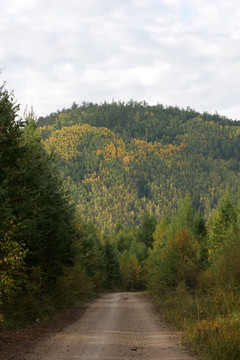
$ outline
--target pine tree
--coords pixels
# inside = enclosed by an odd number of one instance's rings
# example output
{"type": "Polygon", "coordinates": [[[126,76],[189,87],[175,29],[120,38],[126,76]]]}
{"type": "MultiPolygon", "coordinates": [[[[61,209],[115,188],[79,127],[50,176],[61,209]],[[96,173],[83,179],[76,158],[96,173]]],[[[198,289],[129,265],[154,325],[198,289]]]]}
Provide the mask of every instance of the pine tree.
{"type": "MultiPolygon", "coordinates": [[[[23,191],[22,174],[22,164],[24,161],[25,148],[21,144],[22,129],[22,124],[17,117],[17,112],[19,107],[15,104],[13,94],[7,91],[3,85],[0,89],[0,180],[0,304],[3,295],[6,295],[13,290],[18,282],[18,276],[24,264],[24,245],[23,240],[20,235],[21,230],[19,226],[20,211],[23,205],[22,193],[23,191]]],[[[0,321],[1,319],[1,309],[0,311],[0,321]]]]}

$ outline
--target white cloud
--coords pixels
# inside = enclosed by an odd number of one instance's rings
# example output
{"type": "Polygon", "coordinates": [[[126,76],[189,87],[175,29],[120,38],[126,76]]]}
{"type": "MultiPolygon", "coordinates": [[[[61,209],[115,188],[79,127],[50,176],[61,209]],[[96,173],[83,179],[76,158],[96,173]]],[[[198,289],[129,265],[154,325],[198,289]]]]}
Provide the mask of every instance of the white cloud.
{"type": "Polygon", "coordinates": [[[240,12],[234,0],[225,1],[203,0],[126,0],[118,1],[104,0],[100,2],[96,0],[57,0],[48,1],[44,0],[1,0],[0,5],[1,20],[0,25],[0,66],[2,72],[1,78],[7,81],[7,87],[14,91],[24,110],[25,104],[33,105],[38,116],[43,115],[71,105],[74,100],[79,103],[83,101],[125,100],[145,100],[150,103],[159,102],[182,107],[189,106],[197,110],[214,112],[240,119],[239,93],[240,89],[240,52],[239,44],[240,32],[240,12]]]}

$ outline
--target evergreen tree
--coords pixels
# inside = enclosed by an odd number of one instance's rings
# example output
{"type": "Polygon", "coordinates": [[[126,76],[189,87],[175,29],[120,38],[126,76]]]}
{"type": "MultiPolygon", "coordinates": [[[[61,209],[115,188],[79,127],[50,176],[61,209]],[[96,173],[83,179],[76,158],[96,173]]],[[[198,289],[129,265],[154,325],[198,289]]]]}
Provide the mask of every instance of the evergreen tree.
{"type": "Polygon", "coordinates": [[[228,232],[231,226],[235,225],[237,221],[237,210],[230,198],[229,193],[226,193],[219,203],[219,204],[212,217],[208,223],[209,232],[208,241],[208,258],[210,263],[214,262],[219,256],[222,251],[225,242],[228,237],[228,232]]]}
{"type": "MultiPolygon", "coordinates": [[[[21,236],[21,224],[19,223],[22,219],[21,210],[24,205],[23,196],[24,188],[22,179],[23,177],[23,167],[25,152],[25,147],[21,144],[22,130],[22,124],[17,117],[17,112],[19,107],[15,104],[13,94],[7,91],[3,85],[0,89],[0,180],[0,306],[3,295],[7,295],[16,288],[18,281],[18,276],[24,264],[24,255],[25,251],[23,238],[21,236]]],[[[0,311],[0,321],[1,319],[1,309],[0,311]]]]}
{"type": "Polygon", "coordinates": [[[105,288],[108,289],[113,289],[119,286],[120,284],[120,277],[119,262],[119,258],[116,246],[112,243],[110,242],[108,238],[105,241],[104,257],[105,271],[105,288]]]}
{"type": "Polygon", "coordinates": [[[155,219],[154,215],[151,215],[147,212],[145,212],[138,234],[138,239],[143,242],[146,246],[148,248],[152,248],[153,244],[153,234],[156,228],[156,217],[155,219]]]}
{"type": "Polygon", "coordinates": [[[48,155],[45,150],[36,129],[34,113],[30,112],[26,118],[26,125],[24,131],[24,142],[27,149],[27,157],[25,167],[26,178],[25,179],[26,190],[29,201],[28,212],[25,220],[26,226],[26,230],[24,234],[26,246],[28,250],[25,263],[29,266],[40,266],[44,272],[46,282],[54,283],[56,278],[61,274],[63,266],[71,263],[72,259],[71,246],[75,236],[74,223],[74,209],[70,202],[70,198],[64,187],[62,178],[57,168],[52,154],[48,155]]]}

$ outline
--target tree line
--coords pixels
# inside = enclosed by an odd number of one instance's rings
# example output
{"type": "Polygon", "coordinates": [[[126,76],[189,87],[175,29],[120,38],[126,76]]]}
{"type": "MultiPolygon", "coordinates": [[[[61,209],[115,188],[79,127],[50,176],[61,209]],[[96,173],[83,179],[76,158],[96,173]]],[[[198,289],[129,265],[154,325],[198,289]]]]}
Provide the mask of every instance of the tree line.
{"type": "Polygon", "coordinates": [[[145,277],[147,288],[155,299],[157,305],[164,313],[166,319],[174,324],[183,331],[183,341],[193,351],[201,354],[204,359],[238,359],[240,355],[239,337],[240,333],[240,282],[240,199],[236,204],[232,201],[230,196],[227,192],[219,202],[217,208],[204,220],[202,214],[194,209],[189,195],[182,201],[171,215],[158,220],[153,237],[154,241],[145,264],[145,277]]]}
{"type": "Polygon", "coordinates": [[[62,175],[59,170],[54,154],[46,151],[36,127],[36,121],[33,111],[28,112],[23,122],[18,116],[19,107],[15,102],[13,94],[8,92],[3,85],[0,89],[0,239],[0,327],[5,328],[21,323],[32,321],[37,318],[43,318],[55,310],[71,304],[76,300],[90,296],[111,283],[107,274],[111,262],[107,257],[115,256],[110,245],[104,242],[99,231],[89,222],[82,221],[67,189],[62,175]]]}
{"type": "Polygon", "coordinates": [[[0,230],[0,329],[4,329],[47,317],[53,312],[72,304],[76,301],[90,297],[105,289],[142,289],[144,285],[142,278],[142,264],[147,255],[146,245],[134,236],[131,236],[136,230],[122,230],[122,226],[117,226],[114,235],[104,234],[90,221],[82,220],[80,211],[73,201],[66,181],[59,168],[57,157],[52,151],[47,151],[36,125],[36,119],[33,110],[26,113],[23,121],[18,116],[19,107],[15,102],[13,93],[9,92],[2,85],[0,92],[0,230]]]}
{"type": "Polygon", "coordinates": [[[124,227],[139,226],[145,210],[160,218],[169,213],[189,191],[195,209],[199,209],[206,218],[217,205],[223,193],[228,189],[236,202],[238,189],[240,185],[239,175],[240,133],[239,122],[234,122],[217,115],[200,114],[190,109],[181,109],[174,107],[150,106],[146,103],[114,103],[74,105],[70,108],[38,120],[38,128],[48,151],[54,148],[58,155],[59,164],[66,177],[69,187],[82,218],[89,219],[102,230],[111,233],[120,218],[124,227]]]}

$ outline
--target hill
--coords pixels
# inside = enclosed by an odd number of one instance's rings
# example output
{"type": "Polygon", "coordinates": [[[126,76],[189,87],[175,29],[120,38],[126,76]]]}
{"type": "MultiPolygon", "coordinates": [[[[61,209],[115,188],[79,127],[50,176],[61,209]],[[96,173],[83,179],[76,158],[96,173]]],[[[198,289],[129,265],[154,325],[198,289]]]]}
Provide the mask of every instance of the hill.
{"type": "Polygon", "coordinates": [[[125,226],[139,225],[145,211],[152,213],[159,217],[165,215],[175,208],[178,201],[189,192],[195,208],[200,210],[207,216],[214,207],[227,189],[236,197],[240,183],[239,171],[240,159],[240,123],[217,115],[201,114],[191,109],[180,109],[176,107],[165,107],[161,105],[151,106],[146,103],[138,103],[131,101],[127,103],[83,104],[79,106],[74,103],[72,107],[38,119],[38,126],[47,149],[55,149],[59,157],[59,163],[65,175],[82,218],[91,220],[104,231],[112,231],[118,222],[125,226]]]}

